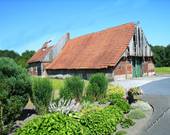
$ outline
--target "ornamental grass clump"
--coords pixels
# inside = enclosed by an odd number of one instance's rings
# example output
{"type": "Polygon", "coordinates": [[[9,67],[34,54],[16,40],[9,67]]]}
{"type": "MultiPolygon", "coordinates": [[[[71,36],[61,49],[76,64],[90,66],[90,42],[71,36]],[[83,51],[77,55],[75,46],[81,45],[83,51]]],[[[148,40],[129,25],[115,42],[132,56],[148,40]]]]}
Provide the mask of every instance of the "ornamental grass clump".
{"type": "Polygon", "coordinates": [[[92,75],[89,80],[89,83],[87,87],[86,95],[94,100],[97,100],[104,97],[106,95],[106,91],[108,86],[108,81],[104,74],[100,73],[98,73],[93,75],[92,75]]]}
{"type": "Polygon", "coordinates": [[[52,97],[52,92],[53,90],[51,81],[47,78],[33,78],[32,92],[32,96],[31,99],[36,108],[37,113],[40,114],[44,114],[48,112],[48,107],[52,97]]]}
{"type": "Polygon", "coordinates": [[[82,81],[80,77],[76,76],[72,77],[70,77],[65,79],[64,82],[64,86],[60,91],[60,97],[66,99],[76,99],[76,101],[80,101],[83,95],[84,86],[84,82],[83,79],[82,81]]]}

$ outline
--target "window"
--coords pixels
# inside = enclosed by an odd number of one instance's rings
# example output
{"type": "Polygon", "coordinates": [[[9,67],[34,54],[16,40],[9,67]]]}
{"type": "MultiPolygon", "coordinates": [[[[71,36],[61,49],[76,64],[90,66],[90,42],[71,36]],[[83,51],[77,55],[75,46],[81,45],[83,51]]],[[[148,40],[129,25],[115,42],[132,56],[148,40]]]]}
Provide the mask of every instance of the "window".
{"type": "Polygon", "coordinates": [[[136,34],[134,34],[133,37],[134,49],[134,54],[136,51],[136,45],[137,43],[136,38],[136,34]]]}

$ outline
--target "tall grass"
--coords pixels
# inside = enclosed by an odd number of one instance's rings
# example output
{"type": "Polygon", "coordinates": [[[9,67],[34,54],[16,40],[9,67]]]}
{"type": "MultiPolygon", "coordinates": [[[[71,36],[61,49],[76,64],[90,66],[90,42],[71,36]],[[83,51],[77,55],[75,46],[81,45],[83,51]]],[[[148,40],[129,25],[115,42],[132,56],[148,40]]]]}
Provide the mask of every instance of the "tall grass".
{"type": "Polygon", "coordinates": [[[48,109],[48,106],[50,102],[52,97],[52,93],[53,89],[52,84],[50,80],[46,78],[33,78],[32,81],[33,79],[32,85],[33,83],[32,88],[32,98],[31,96],[32,101],[36,108],[37,113],[42,114],[46,113],[48,109]]]}
{"type": "Polygon", "coordinates": [[[80,101],[80,100],[83,95],[84,86],[84,82],[81,78],[77,76],[72,76],[74,77],[66,78],[64,81],[64,86],[60,91],[60,96],[66,99],[74,99],[74,98],[79,101],[80,101]]]}

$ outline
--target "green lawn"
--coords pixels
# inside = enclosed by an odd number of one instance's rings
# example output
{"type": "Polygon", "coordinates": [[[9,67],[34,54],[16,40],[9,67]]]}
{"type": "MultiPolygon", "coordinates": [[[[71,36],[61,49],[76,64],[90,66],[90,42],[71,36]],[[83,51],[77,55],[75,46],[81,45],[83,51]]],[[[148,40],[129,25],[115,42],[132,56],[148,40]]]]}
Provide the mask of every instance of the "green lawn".
{"type": "MultiPolygon", "coordinates": [[[[59,97],[59,93],[60,89],[64,86],[64,80],[62,79],[54,79],[50,78],[50,79],[52,82],[53,90],[54,88],[53,98],[56,99],[59,97]]],[[[84,80],[85,84],[85,88],[87,88],[88,82],[87,80],[84,80]]],[[[111,85],[112,84],[109,84],[109,88],[111,85]]]]}
{"type": "Polygon", "coordinates": [[[53,89],[55,90],[59,90],[63,87],[64,83],[64,80],[62,79],[49,79],[52,81],[53,89]]]}
{"type": "MultiPolygon", "coordinates": [[[[49,79],[53,82],[52,83],[54,90],[60,90],[64,85],[64,80],[62,79],[51,79],[51,78],[49,79]]],[[[87,86],[88,82],[87,80],[84,80],[85,84],[85,88],[87,86]]]]}
{"type": "MultiPolygon", "coordinates": [[[[52,84],[54,91],[54,96],[53,94],[54,97],[52,98],[57,99],[59,97],[59,93],[60,89],[64,86],[64,80],[62,79],[54,79],[50,78],[51,82],[52,80],[52,84]]],[[[86,80],[84,80],[85,84],[85,87],[87,87],[88,83],[88,81],[86,80]]]]}
{"type": "Polygon", "coordinates": [[[156,74],[170,74],[170,67],[156,67],[155,70],[156,74]]]}

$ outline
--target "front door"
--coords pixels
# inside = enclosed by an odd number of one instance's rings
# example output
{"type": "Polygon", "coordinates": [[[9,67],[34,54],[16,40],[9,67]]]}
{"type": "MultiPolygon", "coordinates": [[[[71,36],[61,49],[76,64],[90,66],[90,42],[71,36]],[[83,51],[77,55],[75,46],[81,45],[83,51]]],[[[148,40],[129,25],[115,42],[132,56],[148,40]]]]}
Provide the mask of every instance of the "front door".
{"type": "Polygon", "coordinates": [[[142,59],[139,57],[133,57],[132,60],[133,70],[133,74],[132,72],[133,77],[141,77],[142,75],[141,67],[142,63],[142,59]]]}

